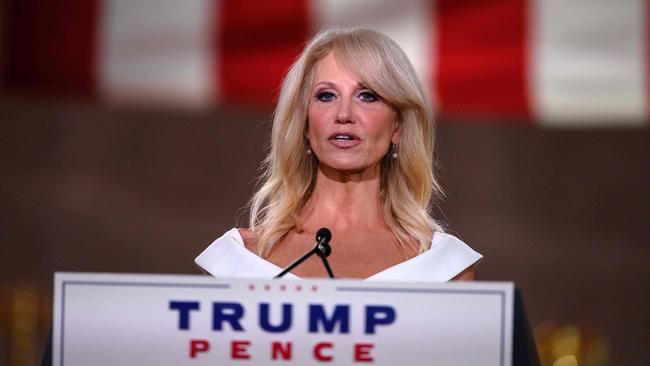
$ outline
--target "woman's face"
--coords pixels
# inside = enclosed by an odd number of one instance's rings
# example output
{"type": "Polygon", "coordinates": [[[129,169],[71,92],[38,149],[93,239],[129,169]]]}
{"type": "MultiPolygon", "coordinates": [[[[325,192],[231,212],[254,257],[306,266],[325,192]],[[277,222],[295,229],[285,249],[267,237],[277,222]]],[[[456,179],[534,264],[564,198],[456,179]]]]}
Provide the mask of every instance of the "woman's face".
{"type": "Polygon", "coordinates": [[[349,73],[339,66],[333,54],[329,54],[315,66],[313,82],[311,89],[308,111],[308,122],[307,137],[312,150],[322,165],[346,173],[356,173],[375,168],[388,151],[391,143],[399,143],[401,129],[393,109],[388,105],[375,93],[360,83],[357,77],[349,73]]]}

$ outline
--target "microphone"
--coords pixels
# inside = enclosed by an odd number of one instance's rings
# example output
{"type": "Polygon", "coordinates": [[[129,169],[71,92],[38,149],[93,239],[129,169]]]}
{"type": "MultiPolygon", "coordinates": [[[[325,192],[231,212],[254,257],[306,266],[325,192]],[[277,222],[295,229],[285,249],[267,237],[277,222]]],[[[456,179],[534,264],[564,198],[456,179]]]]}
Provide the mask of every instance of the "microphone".
{"type": "Polygon", "coordinates": [[[328,257],[331,253],[331,246],[328,244],[331,239],[331,233],[329,229],[325,228],[318,229],[316,236],[316,243],[317,241],[316,247],[318,251],[319,256],[328,257]]]}
{"type": "Polygon", "coordinates": [[[326,258],[331,254],[331,246],[328,244],[331,239],[331,233],[329,229],[325,228],[322,228],[317,231],[316,238],[316,243],[314,247],[303,255],[274,277],[274,279],[280,278],[292,270],[310,257],[315,254],[320,258],[330,278],[335,278],[333,273],[326,258]]]}

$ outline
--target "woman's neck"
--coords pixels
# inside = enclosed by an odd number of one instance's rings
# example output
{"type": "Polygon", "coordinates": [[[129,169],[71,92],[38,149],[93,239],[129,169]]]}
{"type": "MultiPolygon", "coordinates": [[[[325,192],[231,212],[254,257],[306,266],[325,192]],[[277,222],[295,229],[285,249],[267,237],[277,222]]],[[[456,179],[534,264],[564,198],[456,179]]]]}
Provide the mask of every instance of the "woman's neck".
{"type": "Polygon", "coordinates": [[[383,220],[379,198],[380,190],[380,167],[378,165],[360,172],[350,174],[319,167],[316,182],[310,198],[301,214],[304,230],[316,230],[321,227],[326,226],[338,231],[344,231],[357,227],[383,225],[383,220]]]}

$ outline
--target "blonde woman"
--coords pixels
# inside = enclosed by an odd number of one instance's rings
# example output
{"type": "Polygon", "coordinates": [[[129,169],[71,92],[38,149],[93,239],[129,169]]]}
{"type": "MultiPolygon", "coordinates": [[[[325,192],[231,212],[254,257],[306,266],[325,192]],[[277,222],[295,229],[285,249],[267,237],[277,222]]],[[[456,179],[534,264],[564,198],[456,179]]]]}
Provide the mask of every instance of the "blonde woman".
{"type": "MultiPolygon", "coordinates": [[[[270,151],[264,162],[263,184],[250,202],[250,229],[231,229],[196,258],[198,266],[217,277],[252,277],[271,278],[314,246],[315,234],[322,226],[332,231],[330,265],[337,277],[377,280],[445,281],[454,279],[469,280],[474,278],[473,266],[483,257],[458,239],[445,233],[429,213],[433,199],[441,197],[441,189],[433,174],[434,122],[429,100],[405,54],[397,44],[384,35],[367,29],[330,29],[320,33],[313,38],[290,69],[283,83],[274,116],[270,151]]],[[[319,259],[314,256],[289,273],[286,278],[326,277],[327,273],[319,259]]]]}

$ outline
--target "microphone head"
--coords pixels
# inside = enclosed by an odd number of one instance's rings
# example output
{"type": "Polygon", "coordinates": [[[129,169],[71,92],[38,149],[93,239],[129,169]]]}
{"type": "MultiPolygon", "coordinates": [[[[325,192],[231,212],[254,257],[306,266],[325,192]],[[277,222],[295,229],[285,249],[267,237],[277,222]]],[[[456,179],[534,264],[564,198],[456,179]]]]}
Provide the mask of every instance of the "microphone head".
{"type": "Polygon", "coordinates": [[[325,228],[322,228],[317,231],[316,238],[316,242],[319,243],[329,243],[329,242],[331,238],[331,233],[329,229],[325,228]]]}
{"type": "Polygon", "coordinates": [[[319,255],[323,257],[328,257],[331,253],[331,247],[328,242],[324,242],[317,244],[317,250],[319,251],[319,255]]]}

